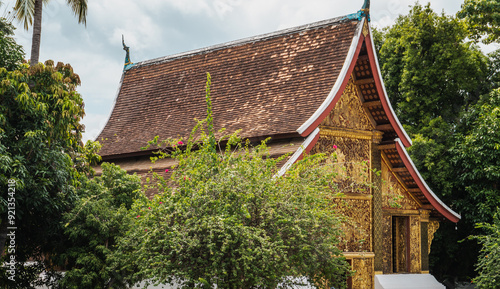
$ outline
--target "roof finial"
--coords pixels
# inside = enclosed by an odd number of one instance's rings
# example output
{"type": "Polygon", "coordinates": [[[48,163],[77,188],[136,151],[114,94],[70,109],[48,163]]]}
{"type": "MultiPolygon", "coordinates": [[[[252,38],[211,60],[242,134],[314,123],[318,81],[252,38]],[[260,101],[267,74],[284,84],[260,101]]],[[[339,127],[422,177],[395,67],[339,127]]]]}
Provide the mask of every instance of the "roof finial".
{"type": "Polygon", "coordinates": [[[365,0],[364,4],[359,12],[361,17],[366,17],[369,22],[370,20],[370,12],[369,14],[370,8],[370,0],[365,0]]]}
{"type": "Polygon", "coordinates": [[[361,11],[365,11],[368,15],[369,14],[370,4],[370,0],[365,0],[364,4],[361,10],[361,11]]]}
{"type": "Polygon", "coordinates": [[[124,70],[128,70],[133,64],[130,59],[130,56],[129,47],[125,45],[123,33],[122,36],[122,40],[123,50],[127,51],[126,52],[124,67],[124,70]]]}
{"type": "Polygon", "coordinates": [[[369,10],[370,12],[370,0],[365,0],[364,4],[361,9],[360,12],[362,16],[367,17],[368,21],[370,21],[370,15],[369,10]]]}

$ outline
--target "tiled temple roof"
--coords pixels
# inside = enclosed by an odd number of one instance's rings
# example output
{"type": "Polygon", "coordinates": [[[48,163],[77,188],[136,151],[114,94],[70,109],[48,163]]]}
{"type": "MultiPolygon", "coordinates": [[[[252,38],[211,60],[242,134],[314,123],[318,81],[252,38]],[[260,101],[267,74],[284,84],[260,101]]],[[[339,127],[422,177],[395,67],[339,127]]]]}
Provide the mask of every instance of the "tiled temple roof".
{"type": "Polygon", "coordinates": [[[103,146],[100,153],[105,160],[123,159],[145,153],[140,149],[156,136],[162,139],[188,136],[195,123],[194,119],[204,119],[206,115],[205,91],[206,71],[212,75],[211,94],[215,129],[225,128],[228,133],[241,129],[240,137],[257,139],[272,138],[300,138],[304,141],[278,173],[283,174],[291,164],[312,148],[318,140],[320,123],[333,108],[341,96],[350,77],[354,77],[364,107],[372,119],[376,130],[383,133],[382,143],[377,147],[387,159],[394,172],[421,207],[432,211],[434,216],[441,217],[453,222],[458,222],[460,216],[444,204],[427,186],[405,150],[412,142],[399,122],[392,108],[385,90],[367,18],[359,13],[184,53],[146,61],[127,66],[124,72],[113,110],[105,127],[97,139],[103,146]]]}
{"type": "Polygon", "coordinates": [[[97,139],[103,146],[101,154],[105,156],[128,154],[138,152],[146,143],[157,135],[162,139],[187,135],[195,124],[194,119],[204,119],[206,115],[205,92],[206,71],[212,75],[211,90],[215,128],[225,128],[229,131],[241,130],[241,135],[248,138],[278,135],[298,135],[297,130],[319,107],[334,85],[343,66],[359,21],[346,19],[342,17],[233,42],[185,53],[138,63],[124,73],[113,111],[105,127],[97,139]]]}

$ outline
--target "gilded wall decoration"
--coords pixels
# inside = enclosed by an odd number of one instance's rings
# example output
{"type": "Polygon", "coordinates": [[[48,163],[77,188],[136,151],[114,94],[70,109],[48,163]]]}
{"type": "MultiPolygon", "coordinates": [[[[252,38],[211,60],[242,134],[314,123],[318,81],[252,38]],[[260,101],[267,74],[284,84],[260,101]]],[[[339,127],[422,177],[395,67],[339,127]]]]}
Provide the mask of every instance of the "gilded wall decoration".
{"type": "Polygon", "coordinates": [[[392,242],[393,244],[392,237],[392,216],[388,215],[384,215],[382,221],[382,225],[383,247],[383,273],[388,274],[392,273],[393,269],[392,262],[392,242]]]}
{"type": "Polygon", "coordinates": [[[369,33],[370,30],[368,26],[368,22],[365,22],[363,26],[362,32],[363,36],[365,36],[366,37],[369,33]]]}
{"type": "Polygon", "coordinates": [[[420,243],[421,239],[420,230],[420,216],[400,216],[384,215],[382,220],[383,230],[383,266],[382,266],[384,274],[398,273],[421,273],[421,250],[420,243]]]}
{"type": "Polygon", "coordinates": [[[421,216],[421,221],[420,225],[421,231],[421,243],[420,241],[421,248],[420,252],[421,258],[421,270],[424,271],[429,271],[429,264],[428,235],[428,219],[425,221],[423,221],[421,216]]]}
{"type": "Polygon", "coordinates": [[[362,139],[355,139],[344,137],[337,137],[322,135],[311,151],[311,153],[330,153],[335,152],[337,157],[337,162],[333,165],[336,167],[337,177],[335,181],[338,187],[338,191],[342,193],[355,193],[370,194],[370,178],[369,174],[370,146],[370,140],[362,139]]]}
{"type": "Polygon", "coordinates": [[[381,183],[382,185],[381,177],[381,173],[377,174],[376,171],[381,171],[381,153],[377,146],[372,146],[371,158],[372,156],[371,165],[372,170],[371,174],[373,202],[373,249],[375,254],[374,263],[374,270],[377,272],[383,272],[383,219],[382,200],[381,183]]]}
{"type": "Polygon", "coordinates": [[[430,214],[430,210],[425,210],[421,209],[420,211],[419,209],[420,215],[420,221],[423,222],[429,222],[430,214]]]}
{"type": "Polygon", "coordinates": [[[410,243],[410,273],[420,273],[421,269],[420,240],[421,242],[420,229],[420,216],[410,216],[410,239],[409,237],[410,243]]]}
{"type": "Polygon", "coordinates": [[[396,264],[393,268],[393,273],[399,273],[408,272],[408,257],[407,253],[408,239],[408,232],[407,228],[408,224],[408,217],[393,217],[393,233],[395,240],[393,240],[393,260],[396,264]]]}
{"type": "Polygon", "coordinates": [[[371,199],[355,199],[337,198],[335,200],[337,208],[336,211],[341,215],[346,217],[346,221],[342,225],[342,230],[344,234],[341,238],[341,240],[338,246],[341,251],[348,252],[372,252],[372,238],[371,234],[372,230],[371,199]]]}
{"type": "Polygon", "coordinates": [[[351,75],[351,77],[342,95],[332,111],[330,113],[323,121],[320,125],[327,126],[355,129],[368,130],[373,130],[374,128],[362,105],[362,103],[357,93],[356,86],[351,75]]]}
{"type": "Polygon", "coordinates": [[[353,270],[356,270],[355,274],[352,278],[352,288],[374,288],[374,281],[373,258],[352,258],[352,266],[353,270]]]}
{"type": "Polygon", "coordinates": [[[434,237],[435,232],[438,230],[439,226],[439,222],[437,221],[430,221],[428,224],[428,252],[430,255],[432,241],[434,237]]]}
{"type": "Polygon", "coordinates": [[[419,206],[413,199],[406,191],[398,181],[385,162],[382,162],[382,195],[383,201],[382,205],[384,209],[393,209],[414,210],[418,210],[419,206]]]}

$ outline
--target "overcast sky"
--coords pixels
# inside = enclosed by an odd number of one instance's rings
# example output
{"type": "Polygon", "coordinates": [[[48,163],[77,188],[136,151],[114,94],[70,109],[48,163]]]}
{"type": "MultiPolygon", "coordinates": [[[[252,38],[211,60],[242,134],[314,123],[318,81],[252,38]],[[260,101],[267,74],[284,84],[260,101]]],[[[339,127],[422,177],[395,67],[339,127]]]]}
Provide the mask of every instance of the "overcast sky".
{"type": "MultiPolygon", "coordinates": [[[[136,62],[156,58],[248,37],[357,12],[362,7],[364,0],[88,0],[87,26],[80,25],[66,4],[66,0],[52,0],[44,7],[40,59],[41,63],[48,59],[71,64],[75,72],[80,76],[82,83],[78,90],[84,98],[86,115],[83,121],[86,127],[85,140],[96,138],[104,126],[110,114],[122,74],[125,54],[122,48],[121,37],[124,33],[126,45],[130,47],[131,61],[136,62]]],[[[407,13],[414,0],[371,0],[372,26],[384,27],[392,24],[398,15],[407,13]]],[[[436,11],[454,15],[460,8],[462,0],[432,0],[431,7],[436,11]]],[[[31,46],[31,29],[26,32],[18,22],[13,23],[18,27],[15,40],[24,47],[28,60],[31,46]]],[[[0,16],[5,15],[13,6],[16,0],[3,0],[4,4],[0,9],[0,16]]]]}

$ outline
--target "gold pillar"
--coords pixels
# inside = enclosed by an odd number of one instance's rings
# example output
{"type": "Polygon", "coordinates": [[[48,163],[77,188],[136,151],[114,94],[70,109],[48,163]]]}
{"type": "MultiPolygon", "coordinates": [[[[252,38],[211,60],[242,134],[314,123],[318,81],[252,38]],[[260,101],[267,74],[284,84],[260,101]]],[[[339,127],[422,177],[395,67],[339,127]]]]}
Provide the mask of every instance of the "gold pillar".
{"type": "Polygon", "coordinates": [[[374,269],[376,273],[381,273],[383,270],[383,229],[382,200],[382,180],[381,175],[374,172],[375,171],[381,171],[381,152],[376,144],[380,143],[382,136],[381,132],[374,133],[373,141],[371,145],[371,181],[373,186],[372,190],[373,200],[372,198],[373,226],[373,249],[375,254],[374,259],[374,269]]]}

